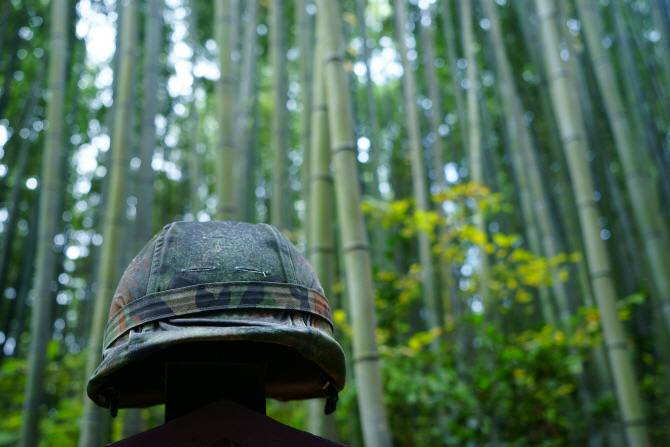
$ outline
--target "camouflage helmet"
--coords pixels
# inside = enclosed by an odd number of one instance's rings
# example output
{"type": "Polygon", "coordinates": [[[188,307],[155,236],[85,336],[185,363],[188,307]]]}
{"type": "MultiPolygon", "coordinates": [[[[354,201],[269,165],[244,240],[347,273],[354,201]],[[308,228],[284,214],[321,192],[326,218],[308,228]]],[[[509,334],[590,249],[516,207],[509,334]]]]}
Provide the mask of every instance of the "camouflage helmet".
{"type": "Polygon", "coordinates": [[[334,339],[330,308],[319,281],[307,260],[282,233],[270,225],[220,221],[206,222],[175,222],[167,225],[141,250],[124,273],[114,295],[103,341],[103,360],[88,382],[87,393],[98,406],[143,407],[165,402],[165,363],[172,361],[239,361],[240,357],[262,357],[266,367],[266,396],[282,400],[294,400],[328,396],[326,412],[334,411],[338,392],[345,384],[345,360],[343,351],[334,339]]]}

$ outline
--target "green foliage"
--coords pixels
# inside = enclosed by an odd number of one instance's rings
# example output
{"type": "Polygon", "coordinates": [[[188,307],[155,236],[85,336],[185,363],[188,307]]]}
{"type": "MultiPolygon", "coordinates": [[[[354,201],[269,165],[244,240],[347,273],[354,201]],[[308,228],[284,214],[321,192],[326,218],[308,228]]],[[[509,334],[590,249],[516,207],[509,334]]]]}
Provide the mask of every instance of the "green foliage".
{"type": "MultiPolygon", "coordinates": [[[[472,303],[480,288],[471,248],[485,250],[491,260],[491,278],[488,287],[500,305],[501,317],[494,322],[486,322],[473,307],[457,315],[447,315],[443,326],[428,332],[416,332],[411,323],[422,293],[422,268],[414,263],[404,275],[380,270],[376,276],[378,324],[377,335],[382,355],[387,407],[394,437],[398,445],[445,445],[483,444],[495,438],[510,446],[540,445],[545,446],[566,445],[577,437],[585,443],[588,431],[608,423],[616,404],[611,394],[603,395],[588,408],[575,404],[578,392],[591,359],[591,350],[602,343],[598,310],[585,308],[574,318],[567,332],[517,317],[534,312],[533,302],[537,287],[551,285],[553,270],[558,269],[558,280],[568,281],[569,265],[583,259],[580,253],[560,254],[551,259],[537,257],[521,248],[522,237],[495,232],[489,235],[478,231],[472,222],[473,211],[479,207],[492,215],[510,210],[499,194],[491,194],[487,188],[472,183],[453,186],[434,199],[440,203],[448,202],[453,205],[445,216],[435,212],[414,212],[411,200],[363,203],[363,209],[401,238],[411,238],[420,230],[433,236],[434,253],[460,275],[458,295],[448,297],[451,302],[472,303]],[[431,343],[436,337],[442,342],[439,354],[430,351],[431,343]]],[[[634,294],[621,302],[622,316],[630,315],[632,307],[644,301],[644,295],[634,294]]],[[[335,312],[334,318],[345,337],[350,333],[346,314],[340,310],[335,312]]],[[[648,380],[650,384],[662,376],[652,374],[648,380]]]]}
{"type": "MultiPolygon", "coordinates": [[[[61,446],[76,445],[79,434],[79,426],[77,422],[81,413],[82,392],[85,388],[82,374],[86,357],[85,350],[76,354],[62,353],[63,343],[52,340],[48,347],[49,360],[46,371],[45,392],[44,402],[40,407],[40,430],[42,434],[40,446],[61,446]]],[[[9,359],[2,363],[0,370],[0,446],[12,446],[16,443],[22,416],[23,395],[27,364],[26,359],[9,359]]]]}
{"type": "MultiPolygon", "coordinates": [[[[486,286],[503,306],[499,306],[500,311],[507,312],[514,302],[523,305],[534,302],[532,289],[541,286],[551,286],[553,279],[553,269],[558,268],[558,275],[561,281],[568,281],[568,264],[581,260],[581,254],[575,253],[569,256],[562,254],[550,259],[535,256],[528,251],[521,248],[522,236],[495,232],[490,237],[476,228],[472,220],[475,209],[480,209],[492,215],[511,210],[509,204],[503,203],[501,194],[493,194],[485,187],[472,182],[453,186],[433,199],[440,204],[447,203],[451,204],[451,212],[444,216],[436,211],[413,210],[411,200],[402,200],[390,202],[379,202],[369,201],[363,204],[363,210],[372,215],[386,227],[397,226],[401,237],[410,238],[420,231],[428,233],[434,240],[433,252],[440,256],[440,260],[463,272],[459,287],[465,294],[481,292],[471,248],[486,251],[491,261],[490,279],[486,286]]],[[[418,265],[407,275],[407,279],[417,276],[418,265]]],[[[399,300],[404,300],[411,287],[399,287],[408,290],[399,296],[399,300]]]]}
{"type": "MultiPolygon", "coordinates": [[[[458,352],[458,334],[452,330],[415,333],[404,343],[388,343],[394,336],[389,337],[386,343],[380,345],[383,362],[384,385],[387,409],[394,437],[398,445],[414,445],[418,446],[479,444],[487,442],[495,435],[510,446],[535,445],[549,446],[566,444],[569,429],[576,429],[583,434],[586,426],[573,427],[574,421],[583,420],[587,409],[575,409],[570,399],[574,398],[582,363],[588,358],[589,349],[602,341],[597,330],[587,330],[589,314],[585,314],[573,337],[568,337],[562,332],[547,326],[538,331],[527,330],[517,334],[504,334],[493,325],[485,324],[481,317],[474,315],[458,320],[457,325],[476,335],[466,356],[458,352]],[[433,337],[442,337],[441,353],[437,356],[428,349],[433,337]]],[[[347,414],[354,410],[354,388],[350,383],[342,394],[340,417],[344,420],[347,414]]],[[[606,418],[612,401],[598,403],[588,416],[594,418],[606,418]]],[[[339,313],[339,325],[345,334],[349,329],[339,313]]],[[[391,295],[379,299],[392,299],[391,295]]]]}

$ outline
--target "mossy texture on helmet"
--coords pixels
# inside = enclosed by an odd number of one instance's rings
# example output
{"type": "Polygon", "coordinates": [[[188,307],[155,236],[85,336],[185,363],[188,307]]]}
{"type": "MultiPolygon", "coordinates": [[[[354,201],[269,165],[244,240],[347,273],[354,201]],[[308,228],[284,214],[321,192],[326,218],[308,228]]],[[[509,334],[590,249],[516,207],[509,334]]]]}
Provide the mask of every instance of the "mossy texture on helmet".
{"type": "Polygon", "coordinates": [[[283,401],[336,395],[343,387],[345,379],[345,361],[342,349],[334,339],[330,308],[319,281],[308,262],[285,236],[270,225],[235,222],[175,222],[164,227],[141,251],[126,270],[114,295],[104,336],[102,362],[89,381],[87,393],[98,405],[108,406],[110,391],[120,407],[143,407],[164,402],[164,364],[171,361],[228,362],[254,361],[266,363],[266,395],[283,401]]]}

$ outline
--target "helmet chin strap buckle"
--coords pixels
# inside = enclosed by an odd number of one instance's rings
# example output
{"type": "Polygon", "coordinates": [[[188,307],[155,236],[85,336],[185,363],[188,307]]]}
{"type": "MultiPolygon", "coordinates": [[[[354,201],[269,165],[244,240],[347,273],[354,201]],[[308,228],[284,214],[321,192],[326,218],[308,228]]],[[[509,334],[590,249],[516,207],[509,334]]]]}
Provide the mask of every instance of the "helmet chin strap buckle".
{"type": "Polygon", "coordinates": [[[102,392],[103,402],[105,403],[109,403],[109,409],[111,417],[114,418],[117,416],[119,407],[119,400],[117,391],[113,388],[107,388],[102,392]]]}
{"type": "Polygon", "coordinates": [[[336,393],[332,395],[327,398],[325,407],[324,411],[325,415],[328,415],[332,413],[336,410],[338,398],[338,394],[336,391],[336,393]]]}
{"type": "Polygon", "coordinates": [[[322,379],[326,382],[321,391],[327,396],[324,412],[327,415],[333,413],[336,409],[338,399],[338,391],[337,389],[330,380],[326,379],[322,375],[322,379]]]}

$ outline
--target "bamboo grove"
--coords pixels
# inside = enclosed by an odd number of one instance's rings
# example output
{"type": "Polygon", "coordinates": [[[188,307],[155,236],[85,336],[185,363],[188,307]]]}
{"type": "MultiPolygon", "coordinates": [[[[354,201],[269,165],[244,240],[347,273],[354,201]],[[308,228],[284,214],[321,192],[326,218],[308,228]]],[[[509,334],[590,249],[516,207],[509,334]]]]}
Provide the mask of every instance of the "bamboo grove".
{"type": "Polygon", "coordinates": [[[282,422],[347,444],[373,446],[506,445],[639,447],[670,444],[670,4],[665,0],[163,0],[5,0],[0,7],[0,446],[104,445],[163,423],[161,408],[122,410],[114,420],[84,396],[85,383],[100,361],[103,330],[115,285],[131,259],[160,227],[175,220],[236,220],[271,223],[283,231],[309,258],[331,302],[336,334],[348,357],[348,381],[335,415],[322,416],[323,402],[268,403],[269,414],[282,422]]]}

